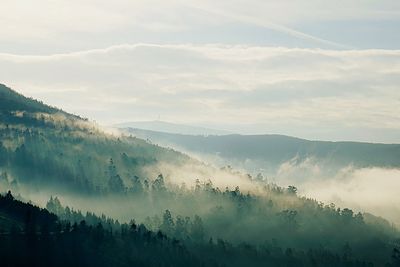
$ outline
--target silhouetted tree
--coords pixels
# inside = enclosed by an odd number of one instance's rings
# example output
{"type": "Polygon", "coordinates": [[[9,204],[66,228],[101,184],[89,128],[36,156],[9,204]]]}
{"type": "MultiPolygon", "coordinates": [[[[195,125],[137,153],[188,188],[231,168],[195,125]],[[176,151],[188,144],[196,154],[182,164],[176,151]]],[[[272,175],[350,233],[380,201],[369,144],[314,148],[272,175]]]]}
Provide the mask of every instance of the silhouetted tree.
{"type": "Polygon", "coordinates": [[[290,185],[289,187],[288,185],[287,192],[292,195],[297,195],[297,188],[294,186],[290,185]]]}
{"type": "Polygon", "coordinates": [[[160,230],[170,236],[171,235],[173,234],[174,227],[175,225],[170,211],[168,210],[166,210],[163,216],[162,225],[161,223],[160,230]]]}

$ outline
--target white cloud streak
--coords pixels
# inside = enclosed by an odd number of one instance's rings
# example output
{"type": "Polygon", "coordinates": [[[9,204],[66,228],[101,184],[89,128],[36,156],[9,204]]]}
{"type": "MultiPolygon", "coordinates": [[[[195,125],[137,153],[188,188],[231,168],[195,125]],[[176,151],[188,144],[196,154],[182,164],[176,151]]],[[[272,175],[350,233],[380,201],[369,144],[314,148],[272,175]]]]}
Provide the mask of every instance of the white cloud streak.
{"type": "MultiPolygon", "coordinates": [[[[149,44],[119,44],[107,48],[40,56],[26,55],[0,54],[0,80],[26,94],[105,123],[110,123],[128,120],[147,120],[162,117],[173,121],[209,125],[227,126],[230,122],[237,125],[235,131],[246,125],[260,125],[253,132],[277,132],[313,138],[325,138],[315,131],[326,131],[334,139],[335,134],[359,129],[367,134],[369,128],[374,134],[365,138],[373,141],[400,142],[395,138],[385,136],[385,129],[391,133],[400,131],[400,92],[398,86],[400,79],[400,50],[331,50],[237,45],[149,44]],[[308,131],[300,132],[306,126],[308,131]],[[94,113],[89,110],[102,110],[94,113]],[[64,97],[59,99],[62,92],[64,97]]],[[[360,136],[349,135],[343,139],[356,139],[360,136]]]]}
{"type": "Polygon", "coordinates": [[[271,22],[262,18],[253,16],[238,14],[230,13],[225,11],[217,10],[212,6],[200,5],[191,5],[191,7],[208,12],[209,13],[228,18],[239,22],[256,25],[257,26],[263,27],[291,35],[291,36],[312,41],[330,47],[345,49],[353,48],[352,47],[327,40],[305,33],[291,28],[283,25],[271,22]]]}
{"type": "Polygon", "coordinates": [[[344,1],[300,0],[296,1],[282,0],[263,1],[257,0],[223,0],[219,1],[203,0],[172,0],[168,1],[154,0],[117,0],[113,1],[101,0],[43,0],[39,3],[31,0],[3,0],[0,5],[0,51],[11,51],[24,54],[29,53],[45,54],[49,51],[75,51],[89,48],[109,46],[116,43],[133,42],[180,43],[184,42],[245,44],[254,43],[295,47],[347,48],[359,45],[355,40],[346,37],[340,29],[349,30],[366,42],[365,47],[375,47],[376,44],[394,46],[399,45],[399,39],[395,38],[395,31],[387,28],[398,28],[399,23],[400,5],[398,1],[389,0],[375,1],[362,1],[358,0],[344,1]],[[329,25],[331,22],[336,25],[332,31],[317,29],[311,25],[329,25]],[[361,22],[369,27],[369,34],[362,33],[365,28],[357,26],[361,22]],[[370,35],[381,38],[383,42],[371,40],[370,35]]]}

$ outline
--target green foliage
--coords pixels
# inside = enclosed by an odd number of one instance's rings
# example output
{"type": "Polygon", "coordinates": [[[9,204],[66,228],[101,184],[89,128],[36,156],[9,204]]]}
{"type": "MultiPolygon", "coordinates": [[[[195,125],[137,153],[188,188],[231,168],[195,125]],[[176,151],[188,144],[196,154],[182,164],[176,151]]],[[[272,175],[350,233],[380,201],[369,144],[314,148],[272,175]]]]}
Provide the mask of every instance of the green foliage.
{"type": "MultiPolygon", "coordinates": [[[[0,186],[15,188],[22,186],[61,195],[84,196],[106,211],[120,210],[124,214],[115,216],[123,222],[133,218],[143,223],[138,225],[133,221],[127,225],[104,215],[98,216],[91,212],[84,213],[62,205],[58,197],[51,197],[45,210],[18,201],[9,193],[0,197],[0,257],[7,266],[89,266],[370,266],[374,264],[378,266],[397,266],[399,259],[398,231],[385,221],[347,209],[341,209],[309,199],[297,196],[297,188],[291,185],[286,189],[267,183],[261,175],[257,178],[263,186],[257,194],[242,192],[239,187],[222,190],[211,183],[197,181],[193,188],[170,186],[162,174],[155,177],[148,177],[148,169],[160,163],[168,163],[178,168],[187,163],[194,163],[187,156],[172,150],[159,147],[133,137],[117,137],[104,133],[83,119],[44,105],[34,100],[24,98],[4,86],[0,86],[0,186]]],[[[265,153],[266,147],[260,146],[251,153],[265,153]]],[[[279,154],[287,152],[272,148],[269,153],[279,154]]],[[[229,152],[234,154],[236,148],[227,145],[229,152]]],[[[289,149],[293,145],[292,141],[285,145],[289,149]]],[[[232,140],[236,140],[237,136],[231,136],[232,140]]],[[[80,204],[86,204],[84,198],[80,204]]]]}
{"type": "Polygon", "coordinates": [[[104,133],[88,121],[47,106],[37,101],[25,98],[0,84],[0,166],[19,182],[32,186],[54,190],[58,190],[62,187],[64,191],[69,191],[94,194],[121,193],[132,188],[139,190],[137,182],[130,177],[142,177],[147,175],[144,169],[162,162],[178,165],[191,161],[188,157],[175,151],[150,144],[145,141],[132,137],[122,137],[118,138],[104,133]]]}
{"type": "MultiPolygon", "coordinates": [[[[149,231],[141,224],[138,228],[135,224],[129,225],[125,224],[116,226],[117,232],[102,226],[108,222],[101,219],[96,225],[89,224],[84,220],[72,225],[67,221],[59,221],[55,215],[31,205],[14,200],[11,195],[0,196],[0,213],[15,220],[13,224],[15,230],[5,230],[0,236],[0,255],[2,266],[115,266],[218,266],[213,264],[208,264],[204,261],[200,260],[186,250],[182,245],[159,234],[149,231]],[[24,221],[25,228],[20,230],[18,223],[24,221]]],[[[57,200],[52,198],[50,206],[57,205],[57,200]]]]}
{"type": "MultiPolygon", "coordinates": [[[[168,251],[177,246],[190,256],[194,262],[189,264],[196,264],[195,258],[204,266],[311,266],[374,266],[372,262],[365,261],[360,255],[355,255],[349,242],[344,243],[340,250],[335,252],[321,246],[307,249],[303,248],[283,247],[274,239],[258,245],[242,242],[235,244],[221,238],[217,238],[215,243],[213,238],[205,239],[205,235],[202,220],[199,216],[195,216],[193,220],[179,216],[174,219],[170,211],[166,210],[163,215],[163,221],[159,222],[161,231],[148,231],[144,225],[137,225],[134,220],[128,225],[119,223],[103,216],[99,217],[90,213],[75,219],[81,219],[86,223],[75,223],[71,231],[83,228],[87,232],[93,231],[93,235],[97,244],[104,241],[108,242],[108,250],[101,252],[106,256],[111,249],[116,257],[120,256],[121,251],[113,252],[113,247],[116,243],[110,243],[110,236],[120,241],[123,246],[131,246],[128,239],[132,237],[137,243],[146,242],[146,249],[152,249],[152,243],[148,244],[148,238],[153,236],[157,245],[168,251]],[[176,238],[176,234],[184,234],[180,239],[176,238]],[[170,234],[165,235],[166,231],[170,234]]],[[[153,263],[165,262],[162,251],[158,251],[153,263]]],[[[379,266],[385,263],[389,266],[396,266],[389,257],[375,264],[379,266]]],[[[59,203],[55,198],[51,198],[49,202],[59,203]]],[[[66,207],[62,214],[69,213],[66,207]]],[[[290,211],[284,214],[294,215],[290,211]]],[[[395,246],[394,250],[395,256],[397,251],[395,246]]],[[[125,250],[120,246],[118,250],[125,250]]],[[[178,253],[174,257],[181,257],[178,253]]],[[[141,252],[147,255],[147,251],[141,252]]]]}
{"type": "Polygon", "coordinates": [[[10,113],[14,111],[37,112],[52,113],[60,112],[60,110],[46,105],[36,100],[29,98],[24,97],[24,96],[17,93],[3,84],[0,84],[0,114],[5,114],[10,113]]]}
{"type": "MultiPolygon", "coordinates": [[[[264,193],[260,196],[244,194],[238,189],[221,191],[208,182],[203,183],[198,182],[193,190],[166,187],[162,197],[155,191],[144,191],[139,193],[129,192],[121,198],[112,200],[113,205],[122,206],[126,203],[132,203],[134,208],[122,208],[132,216],[143,215],[143,210],[148,210],[147,214],[160,212],[158,216],[149,216],[145,219],[138,219],[143,222],[145,226],[155,232],[160,231],[170,238],[179,240],[189,247],[202,246],[210,240],[222,240],[218,246],[231,248],[245,244],[256,250],[267,247],[269,252],[275,251],[278,246],[283,255],[287,256],[286,249],[290,248],[287,255],[297,255],[295,258],[309,250],[313,253],[330,253],[333,266],[343,258],[347,261],[358,259],[370,262],[378,266],[390,262],[393,248],[392,244],[395,238],[399,236],[399,232],[389,225],[366,223],[362,214],[356,213],[349,209],[339,209],[332,205],[324,205],[312,199],[300,198],[288,191],[274,186],[264,187],[264,193]],[[332,255],[343,255],[340,260],[335,259],[332,255]]],[[[72,211],[68,211],[58,214],[63,218],[77,222],[85,220],[94,226],[102,220],[90,214],[85,217],[79,212],[72,211]],[[67,218],[64,214],[71,214],[67,218]]],[[[107,221],[109,225],[107,229],[117,229],[119,224],[102,215],[103,220],[107,221]]],[[[157,186],[151,186],[156,191],[157,186]]]]}

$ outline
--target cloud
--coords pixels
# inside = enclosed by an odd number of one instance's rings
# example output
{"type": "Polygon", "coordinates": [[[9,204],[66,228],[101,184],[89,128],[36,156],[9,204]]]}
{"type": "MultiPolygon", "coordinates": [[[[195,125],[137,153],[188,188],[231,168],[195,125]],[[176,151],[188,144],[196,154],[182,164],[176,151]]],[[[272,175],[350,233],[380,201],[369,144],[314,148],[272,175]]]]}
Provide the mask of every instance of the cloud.
{"type": "Polygon", "coordinates": [[[348,46],[327,40],[305,33],[286,26],[280,24],[274,23],[265,19],[265,17],[259,17],[250,15],[238,14],[226,12],[225,8],[221,10],[215,9],[215,6],[199,5],[190,5],[192,7],[220,16],[235,20],[241,22],[267,28],[276,31],[280,32],[285,33],[294,37],[309,40],[313,42],[331,47],[340,48],[351,48],[348,46]]]}
{"type": "Polygon", "coordinates": [[[347,20],[356,19],[360,20],[365,19],[393,19],[398,18],[400,4],[395,0],[384,0],[380,2],[366,2],[361,0],[343,1],[339,4],[334,2],[329,2],[318,0],[302,0],[294,1],[290,0],[268,1],[248,0],[220,1],[216,2],[199,0],[193,1],[185,1],[189,4],[205,7],[208,9],[225,10],[230,13],[237,14],[242,14],[266,20],[271,20],[279,24],[285,24],[292,25],[305,20],[314,22],[328,20],[347,20]]]}
{"type": "MultiPolygon", "coordinates": [[[[374,133],[369,137],[372,141],[399,142],[393,135],[400,132],[400,94],[397,86],[400,81],[400,50],[330,50],[238,45],[209,44],[205,45],[183,44],[141,44],[116,45],[105,48],[47,55],[26,55],[0,54],[1,81],[26,94],[104,123],[112,123],[127,120],[144,120],[155,119],[160,115],[166,120],[220,127],[235,131],[248,125],[254,125],[254,132],[275,132],[296,135],[296,130],[308,138],[320,138],[317,133],[321,131],[331,132],[330,137],[359,129],[361,133],[374,133]],[[390,137],[385,136],[385,131],[391,132],[390,137]],[[237,126],[232,130],[229,122],[237,126]]],[[[360,136],[349,135],[344,139],[353,139],[360,136]]]]}
{"type": "Polygon", "coordinates": [[[54,52],[76,51],[96,47],[103,47],[126,42],[131,43],[136,42],[179,43],[189,42],[202,43],[214,43],[280,45],[294,47],[346,48],[353,47],[385,47],[398,48],[400,39],[396,37],[399,24],[400,7],[398,1],[384,0],[378,2],[366,1],[344,1],[340,3],[315,0],[283,1],[237,0],[232,1],[190,0],[186,1],[178,0],[167,1],[155,0],[117,0],[113,1],[99,0],[43,0],[38,4],[29,0],[3,0],[0,21],[0,51],[11,51],[24,54],[30,53],[43,54],[54,52]]]}

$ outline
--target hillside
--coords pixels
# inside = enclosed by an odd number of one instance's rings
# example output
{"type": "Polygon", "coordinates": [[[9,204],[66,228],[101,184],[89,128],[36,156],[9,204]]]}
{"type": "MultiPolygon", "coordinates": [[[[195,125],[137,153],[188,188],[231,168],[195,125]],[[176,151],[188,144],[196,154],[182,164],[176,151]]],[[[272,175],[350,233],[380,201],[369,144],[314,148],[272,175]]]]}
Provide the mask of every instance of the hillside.
{"type": "Polygon", "coordinates": [[[51,107],[39,101],[29,98],[24,97],[23,95],[19,94],[6,86],[4,84],[0,84],[0,114],[8,114],[12,112],[20,111],[31,112],[42,112],[46,113],[53,114],[57,112],[63,112],[56,108],[51,107]]]}
{"type": "MultiPolygon", "coordinates": [[[[385,266],[396,266],[399,231],[385,220],[366,213],[358,212],[298,195],[295,186],[283,188],[230,169],[221,170],[202,164],[177,151],[154,145],[136,137],[109,134],[88,121],[22,96],[8,89],[7,97],[1,100],[8,108],[2,110],[2,116],[7,120],[0,123],[0,192],[9,189],[27,197],[59,216],[52,224],[54,231],[48,231],[46,224],[42,225],[45,235],[34,230],[41,227],[30,227],[22,214],[13,217],[0,209],[0,225],[5,226],[6,235],[0,237],[0,255],[10,263],[16,258],[44,265],[53,265],[55,259],[65,259],[66,266],[230,266],[385,266]],[[17,235],[14,226],[11,232],[10,225],[15,225],[23,230],[17,235]],[[21,257],[12,253],[22,246],[21,257]],[[39,259],[46,259],[49,263],[41,263],[39,259]],[[29,249],[33,244],[40,250],[29,249]],[[102,213],[112,217],[95,216],[102,213]],[[58,255],[53,258],[46,255],[58,255]]],[[[272,153],[285,155],[298,140],[291,139],[286,142],[287,149],[282,152],[271,145],[272,153]]],[[[215,141],[215,149],[219,150],[225,146],[215,141]]],[[[7,195],[5,201],[15,201],[7,195]]],[[[263,151],[258,149],[254,155],[263,151]]]]}
{"type": "Polygon", "coordinates": [[[9,191],[6,195],[0,195],[0,254],[2,266],[131,266],[192,266],[215,266],[198,259],[181,244],[168,238],[160,232],[158,233],[147,230],[143,225],[129,224],[120,224],[109,218],[103,219],[92,214],[82,216],[80,222],[73,222],[59,219],[56,215],[45,209],[16,200],[9,191]]]}
{"type": "Polygon", "coordinates": [[[51,107],[32,99],[26,98],[1,84],[0,91],[0,182],[14,188],[18,186],[29,185],[30,189],[51,187],[55,192],[72,190],[89,193],[114,191],[119,192],[124,190],[132,185],[132,179],[136,176],[153,179],[156,177],[148,177],[144,168],[148,169],[161,163],[166,163],[178,165],[190,161],[188,157],[178,152],[147,143],[143,139],[124,137],[119,138],[104,132],[97,126],[79,117],[51,107]]]}
{"type": "Polygon", "coordinates": [[[181,124],[174,123],[157,120],[155,121],[137,121],[121,123],[113,125],[113,127],[122,128],[134,128],[169,133],[183,134],[192,135],[223,135],[230,134],[230,132],[221,130],[207,128],[181,124]]]}
{"type": "Polygon", "coordinates": [[[206,156],[218,157],[235,166],[237,163],[249,161],[254,168],[275,170],[281,164],[295,158],[300,162],[308,158],[313,158],[325,164],[337,167],[344,167],[351,164],[357,167],[400,167],[400,144],[380,144],[353,142],[338,142],[312,141],[281,135],[236,135],[210,136],[188,135],[173,134],[139,129],[127,128],[125,131],[140,138],[148,139],[156,144],[173,147],[191,153],[206,156]]]}
{"type": "MultiPolygon", "coordinates": [[[[352,266],[357,267],[372,266],[372,263],[354,257],[348,244],[342,254],[335,254],[325,248],[310,249],[306,252],[289,248],[284,250],[275,243],[271,246],[267,244],[258,247],[247,244],[234,245],[219,238],[216,244],[212,239],[206,242],[183,239],[170,238],[160,231],[155,232],[148,230],[144,224],[136,224],[133,219],[128,225],[103,216],[99,217],[92,213],[87,213],[84,217],[80,211],[75,211],[61,205],[57,198],[50,200],[47,204],[47,208],[59,212],[62,218],[47,210],[15,199],[10,192],[0,196],[0,215],[9,223],[5,226],[0,224],[0,255],[3,266],[91,266],[95,267],[108,266],[195,266],[209,267],[230,266],[234,267],[245,266],[295,266],[333,266],[338,267],[352,266]]],[[[197,230],[198,226],[195,220],[188,235],[194,238],[198,235],[197,230]]],[[[385,266],[396,267],[399,261],[397,257],[397,247],[393,259],[385,266]]],[[[173,221],[170,217],[164,215],[164,222],[173,221]]]]}

